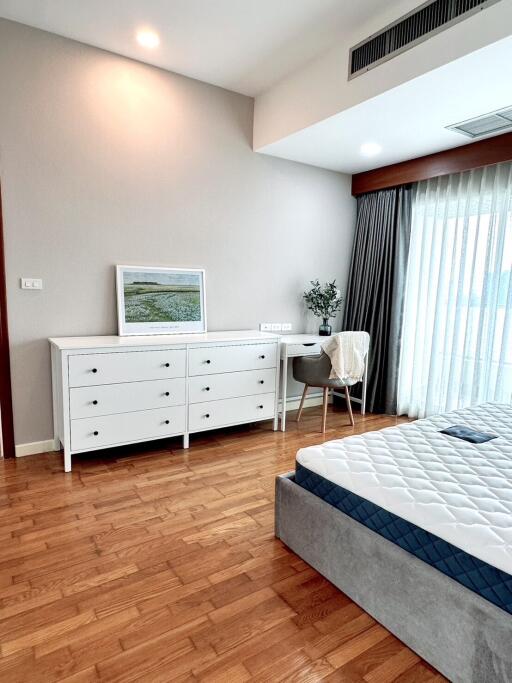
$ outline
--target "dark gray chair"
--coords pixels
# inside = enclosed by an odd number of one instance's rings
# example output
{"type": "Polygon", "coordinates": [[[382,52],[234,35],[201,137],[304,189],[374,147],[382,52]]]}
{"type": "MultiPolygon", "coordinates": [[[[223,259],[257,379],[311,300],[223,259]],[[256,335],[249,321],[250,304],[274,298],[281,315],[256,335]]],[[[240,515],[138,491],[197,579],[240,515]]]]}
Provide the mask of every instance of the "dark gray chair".
{"type": "Polygon", "coordinates": [[[331,367],[331,362],[329,357],[323,350],[320,356],[313,356],[295,357],[293,360],[293,375],[294,379],[305,384],[297,416],[297,421],[300,421],[307,392],[309,387],[323,387],[323,401],[322,432],[325,433],[329,389],[336,390],[344,389],[347,406],[351,425],[354,426],[354,420],[350,400],[350,396],[348,386],[339,379],[330,379],[331,367]]]}

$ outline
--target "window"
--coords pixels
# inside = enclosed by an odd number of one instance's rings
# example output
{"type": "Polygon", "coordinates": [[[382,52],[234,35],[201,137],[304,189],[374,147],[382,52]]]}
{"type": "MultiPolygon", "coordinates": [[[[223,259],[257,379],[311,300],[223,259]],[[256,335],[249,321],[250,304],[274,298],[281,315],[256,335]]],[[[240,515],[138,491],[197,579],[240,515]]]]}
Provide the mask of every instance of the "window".
{"type": "Polygon", "coordinates": [[[512,389],[512,165],[508,163],[421,182],[414,189],[410,247],[407,273],[398,386],[398,413],[420,417],[487,401],[511,402],[512,389]]]}

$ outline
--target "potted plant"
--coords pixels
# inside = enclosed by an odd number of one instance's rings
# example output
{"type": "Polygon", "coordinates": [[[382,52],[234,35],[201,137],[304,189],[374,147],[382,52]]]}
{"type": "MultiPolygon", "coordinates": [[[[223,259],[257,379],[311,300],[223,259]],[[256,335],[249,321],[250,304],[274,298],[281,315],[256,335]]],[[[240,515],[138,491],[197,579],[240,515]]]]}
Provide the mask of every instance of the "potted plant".
{"type": "Polygon", "coordinates": [[[312,288],[304,293],[303,297],[308,309],[312,311],[314,315],[323,319],[323,323],[319,328],[319,335],[324,336],[330,336],[332,330],[329,321],[340,309],[343,301],[340,291],[336,285],[336,280],[321,285],[318,279],[311,281],[312,288]]]}

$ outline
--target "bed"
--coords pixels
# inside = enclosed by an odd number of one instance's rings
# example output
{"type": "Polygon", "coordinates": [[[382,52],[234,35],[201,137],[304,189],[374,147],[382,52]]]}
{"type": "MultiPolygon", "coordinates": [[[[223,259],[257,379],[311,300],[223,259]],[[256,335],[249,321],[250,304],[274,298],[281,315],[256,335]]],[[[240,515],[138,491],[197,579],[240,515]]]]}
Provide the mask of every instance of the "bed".
{"type": "Polygon", "coordinates": [[[276,478],[276,536],[410,647],[451,680],[468,682],[512,681],[512,406],[487,404],[302,449],[296,454],[296,471],[276,478]],[[475,444],[442,431],[456,425],[487,436],[489,440],[475,444]]]}

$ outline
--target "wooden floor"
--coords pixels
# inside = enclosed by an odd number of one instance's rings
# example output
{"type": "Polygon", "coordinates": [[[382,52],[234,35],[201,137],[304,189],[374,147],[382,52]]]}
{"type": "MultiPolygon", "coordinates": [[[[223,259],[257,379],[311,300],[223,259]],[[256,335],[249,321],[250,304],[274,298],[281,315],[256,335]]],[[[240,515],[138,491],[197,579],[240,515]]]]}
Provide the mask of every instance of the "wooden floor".
{"type": "MultiPolygon", "coordinates": [[[[270,423],[191,438],[190,452],[181,451],[178,440],[147,447],[75,458],[73,474],[63,474],[61,456],[53,453],[0,463],[0,678],[1,682],[100,681],[337,681],[377,683],[445,680],[273,536],[274,475],[291,470],[298,447],[321,442],[319,408],[306,410],[300,427],[290,418],[287,434],[272,432],[270,423]]],[[[356,428],[349,428],[345,411],[329,413],[327,439],[395,424],[396,419],[376,416],[356,417],[356,428]]]]}

